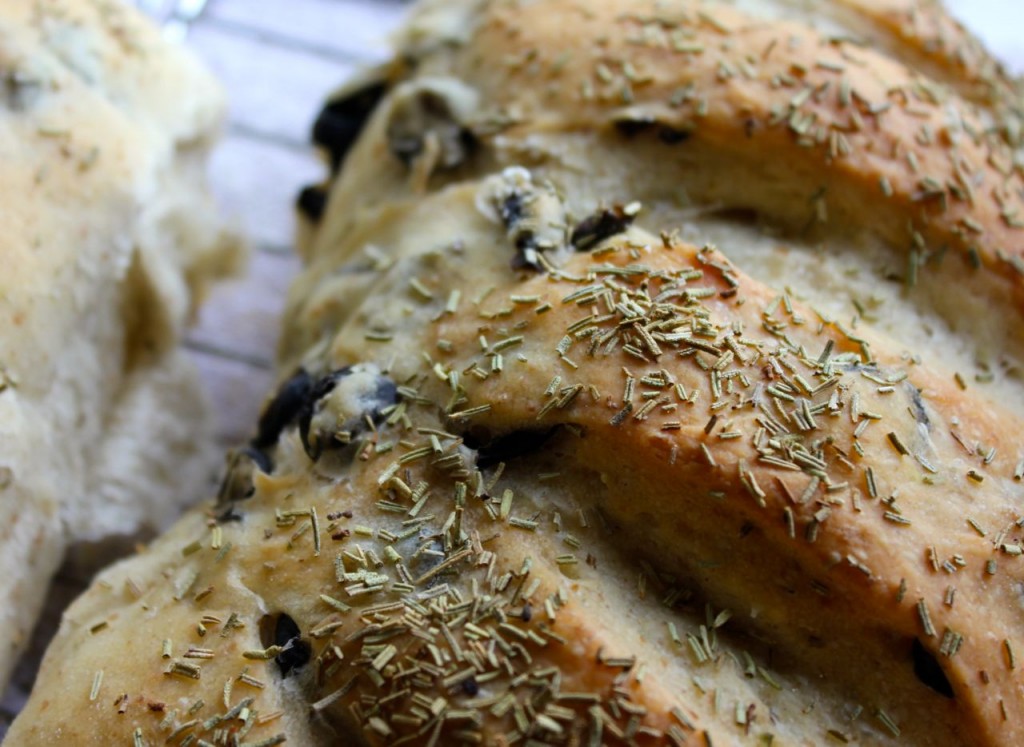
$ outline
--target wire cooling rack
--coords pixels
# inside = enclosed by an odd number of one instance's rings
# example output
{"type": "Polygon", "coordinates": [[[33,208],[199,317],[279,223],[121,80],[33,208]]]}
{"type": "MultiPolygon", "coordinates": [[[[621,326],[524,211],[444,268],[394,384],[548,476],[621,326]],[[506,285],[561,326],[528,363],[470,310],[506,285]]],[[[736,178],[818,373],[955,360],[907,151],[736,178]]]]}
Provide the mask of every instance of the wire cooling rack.
{"type": "MultiPolygon", "coordinates": [[[[399,0],[133,0],[135,4],[161,24],[167,36],[192,46],[222,81],[229,95],[230,110],[224,139],[212,157],[211,178],[217,197],[246,233],[254,251],[246,275],[216,288],[184,343],[202,373],[219,424],[218,437],[224,447],[238,443],[249,434],[264,396],[272,384],[271,362],[286,290],[299,265],[291,249],[293,200],[301,187],[322,178],[323,168],[307,142],[310,125],[325,94],[360,67],[387,55],[386,37],[402,18],[406,3],[399,0]]],[[[1024,6],[1000,0],[947,0],[946,4],[979,35],[1017,73],[1024,72],[1024,6]]],[[[0,738],[28,695],[43,648],[57,627],[61,611],[88,580],[65,571],[59,575],[31,646],[0,703],[0,738]]]]}

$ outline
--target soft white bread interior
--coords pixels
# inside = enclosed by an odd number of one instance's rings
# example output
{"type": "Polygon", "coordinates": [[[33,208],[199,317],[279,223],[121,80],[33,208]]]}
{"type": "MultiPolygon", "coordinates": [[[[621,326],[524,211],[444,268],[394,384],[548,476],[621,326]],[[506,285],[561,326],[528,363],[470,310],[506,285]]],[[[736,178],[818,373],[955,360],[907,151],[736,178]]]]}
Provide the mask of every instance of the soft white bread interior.
{"type": "Polygon", "coordinates": [[[234,268],[240,257],[238,241],[219,219],[206,187],[205,158],[223,116],[223,96],[214,81],[187,52],[163,41],[157,29],[122,3],[87,0],[55,0],[51,2],[7,2],[0,5],[0,66],[4,78],[0,117],[0,187],[4,229],[0,238],[0,503],[0,630],[0,682],[5,681],[15,657],[24,645],[51,576],[70,544],[160,528],[207,488],[211,466],[211,427],[195,372],[179,346],[182,329],[210,281],[234,268]]]}

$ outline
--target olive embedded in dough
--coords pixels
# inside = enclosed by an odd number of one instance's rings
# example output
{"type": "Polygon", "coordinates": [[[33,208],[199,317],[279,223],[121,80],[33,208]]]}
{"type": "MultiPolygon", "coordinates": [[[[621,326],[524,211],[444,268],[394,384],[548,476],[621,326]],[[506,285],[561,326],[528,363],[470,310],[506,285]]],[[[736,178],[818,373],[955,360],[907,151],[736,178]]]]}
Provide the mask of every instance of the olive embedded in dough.
{"type": "Polygon", "coordinates": [[[369,424],[378,422],[386,408],[397,403],[398,393],[395,383],[383,375],[378,367],[372,364],[360,364],[340,369],[321,378],[314,387],[299,420],[299,432],[305,450],[310,459],[316,462],[324,451],[343,447],[353,441],[369,424]]]}
{"type": "Polygon", "coordinates": [[[529,268],[540,272],[552,265],[557,265],[567,253],[569,231],[565,203],[550,184],[536,184],[530,172],[520,167],[511,167],[487,179],[479,191],[476,204],[478,210],[490,219],[503,225],[516,250],[511,266],[516,269],[529,268]]]}
{"type": "Polygon", "coordinates": [[[314,378],[304,369],[300,369],[280,385],[273,398],[264,409],[259,419],[256,436],[251,442],[252,447],[263,451],[276,445],[281,432],[298,417],[306,405],[314,386],[314,378]]]}
{"type": "Polygon", "coordinates": [[[274,659],[280,670],[282,676],[287,677],[306,665],[312,656],[312,649],[309,643],[301,637],[301,631],[298,625],[291,616],[285,613],[265,616],[260,622],[260,629],[261,639],[265,647],[276,646],[282,649],[274,659]]]}
{"type": "Polygon", "coordinates": [[[478,97],[475,91],[461,82],[440,78],[407,84],[395,92],[387,128],[387,137],[391,152],[408,167],[421,156],[432,159],[428,173],[436,169],[447,170],[456,168],[469,158],[477,144],[476,138],[467,123],[476,110],[478,97]]]}
{"type": "Polygon", "coordinates": [[[326,148],[329,154],[332,173],[337,172],[349,151],[362,131],[367,121],[387,90],[387,84],[379,79],[368,83],[364,82],[357,87],[347,88],[327,103],[318,116],[313,128],[312,136],[315,143],[326,148]]]}
{"type": "Polygon", "coordinates": [[[573,231],[571,241],[574,248],[579,251],[588,251],[604,240],[627,230],[635,218],[635,214],[628,214],[620,205],[609,208],[601,209],[579,223],[573,231]]]}
{"type": "Polygon", "coordinates": [[[536,453],[544,449],[557,430],[558,426],[546,428],[522,429],[484,440],[478,437],[473,430],[463,435],[464,443],[467,447],[476,451],[476,465],[478,469],[485,469],[510,460],[536,453]]]}
{"type": "Polygon", "coordinates": [[[327,195],[325,187],[317,185],[311,185],[302,189],[297,200],[296,206],[301,213],[314,222],[318,222],[322,216],[326,205],[327,195]]]}
{"type": "Polygon", "coordinates": [[[263,452],[251,447],[243,447],[230,452],[227,457],[227,467],[218,492],[217,506],[221,507],[251,497],[255,490],[253,479],[253,471],[257,468],[266,473],[272,472],[273,468],[272,460],[263,452]]]}
{"type": "Polygon", "coordinates": [[[619,133],[627,138],[632,138],[655,130],[659,140],[668,145],[674,145],[682,143],[688,140],[692,134],[689,129],[671,125],[659,120],[659,118],[651,114],[628,110],[613,119],[613,125],[619,133]]]}

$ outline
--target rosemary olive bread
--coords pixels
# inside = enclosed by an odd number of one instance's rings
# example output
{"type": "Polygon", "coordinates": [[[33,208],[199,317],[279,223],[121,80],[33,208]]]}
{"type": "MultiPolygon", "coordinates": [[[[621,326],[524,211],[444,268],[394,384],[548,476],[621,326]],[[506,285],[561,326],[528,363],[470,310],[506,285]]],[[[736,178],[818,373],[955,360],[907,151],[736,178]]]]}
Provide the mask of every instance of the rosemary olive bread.
{"type": "Polygon", "coordinates": [[[70,543],[129,537],[144,527],[161,528],[178,514],[184,500],[204,494],[209,477],[211,436],[193,368],[177,347],[180,330],[209,281],[231,268],[238,254],[235,240],[220,224],[205,188],[205,155],[223,110],[220,90],[192,57],[168,43],[135,12],[118,3],[95,0],[55,0],[51,2],[7,2],[0,7],[0,58],[5,83],[0,110],[0,191],[5,196],[0,261],[0,504],[4,518],[0,539],[0,624],[0,683],[5,682],[16,656],[25,644],[51,577],[70,543]]]}
{"type": "Polygon", "coordinates": [[[235,452],[215,504],[192,513],[140,555],[114,566],[69,610],[28,705],[10,733],[14,744],[134,742],[138,744],[820,744],[1007,745],[1024,741],[1021,601],[1024,582],[1020,173],[1014,163],[1019,117],[1016,87],[936,5],[887,2],[705,4],[678,0],[435,1],[417,6],[393,61],[334,96],[314,128],[336,171],[328,187],[303,192],[305,272],[292,289],[280,359],[281,380],[248,445],[235,452]]]}

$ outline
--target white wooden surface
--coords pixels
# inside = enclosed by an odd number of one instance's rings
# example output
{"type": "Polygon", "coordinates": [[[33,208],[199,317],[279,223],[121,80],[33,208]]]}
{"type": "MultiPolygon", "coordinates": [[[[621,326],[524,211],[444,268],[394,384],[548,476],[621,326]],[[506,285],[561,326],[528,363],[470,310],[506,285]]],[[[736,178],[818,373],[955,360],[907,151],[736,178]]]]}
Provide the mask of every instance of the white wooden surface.
{"type": "Polygon", "coordinates": [[[387,33],[401,18],[405,4],[394,0],[212,0],[190,28],[187,39],[224,83],[230,95],[230,115],[225,141],[214,155],[211,176],[218,197],[247,233],[253,249],[250,273],[217,289],[202,312],[197,326],[189,335],[187,345],[200,366],[219,419],[221,441],[235,444],[252,430],[259,406],[273,379],[270,370],[284,294],[299,264],[291,250],[293,204],[300,187],[321,179],[325,170],[307,142],[311,125],[323,97],[361,65],[382,58],[387,52],[387,33]]]}
{"type": "MultiPolygon", "coordinates": [[[[222,80],[230,96],[230,114],[225,140],[214,155],[211,174],[217,198],[248,234],[253,251],[247,274],[216,289],[185,343],[202,372],[219,424],[219,437],[224,446],[236,444],[251,433],[261,402],[272,383],[271,364],[285,292],[299,265],[291,251],[292,205],[300,188],[321,178],[324,170],[308,144],[308,133],[323,96],[360,66],[387,55],[386,35],[399,21],[407,4],[399,0],[136,0],[138,4],[169,26],[168,34],[185,38],[222,80]]],[[[1024,73],[1024,0],[946,0],[953,13],[971,26],[1014,71],[1024,73]]],[[[7,719],[19,709],[31,681],[41,647],[59,619],[61,606],[83,581],[61,576],[32,656],[24,662],[0,705],[0,737],[7,719]]]]}

